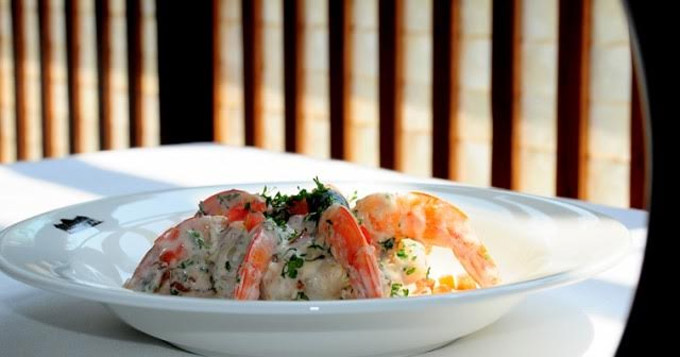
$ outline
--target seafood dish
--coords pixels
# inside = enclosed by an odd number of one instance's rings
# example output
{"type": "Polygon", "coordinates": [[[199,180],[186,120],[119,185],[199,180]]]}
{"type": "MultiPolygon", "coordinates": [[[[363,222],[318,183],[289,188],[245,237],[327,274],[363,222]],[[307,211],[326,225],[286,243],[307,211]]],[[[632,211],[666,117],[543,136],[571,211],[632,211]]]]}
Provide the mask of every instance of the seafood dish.
{"type": "Polygon", "coordinates": [[[252,193],[234,189],[216,193],[200,202],[195,215],[170,228],[159,236],[124,285],[128,289],[144,293],[242,300],[318,300],[384,298],[397,298],[457,292],[494,286],[500,283],[498,268],[484,245],[475,234],[465,213],[454,205],[428,193],[419,192],[397,193],[374,193],[358,199],[354,196],[349,199],[332,186],[314,179],[314,189],[299,189],[296,194],[288,195],[265,188],[261,193],[252,193]],[[447,250],[460,269],[437,269],[432,253],[435,248],[447,250]]]}

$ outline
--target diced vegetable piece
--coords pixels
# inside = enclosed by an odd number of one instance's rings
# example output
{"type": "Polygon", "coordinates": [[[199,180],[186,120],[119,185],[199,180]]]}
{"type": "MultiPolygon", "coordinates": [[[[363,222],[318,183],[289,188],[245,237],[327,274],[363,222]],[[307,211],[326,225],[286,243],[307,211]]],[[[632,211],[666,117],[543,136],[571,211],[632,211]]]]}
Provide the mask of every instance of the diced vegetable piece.
{"type": "Polygon", "coordinates": [[[476,284],[472,278],[467,274],[462,274],[458,276],[457,277],[456,282],[455,289],[460,290],[467,290],[474,289],[476,288],[476,284]]]}
{"type": "Polygon", "coordinates": [[[440,286],[445,286],[449,288],[450,289],[454,289],[456,286],[454,277],[451,275],[447,275],[443,276],[438,279],[439,281],[440,286]]]}

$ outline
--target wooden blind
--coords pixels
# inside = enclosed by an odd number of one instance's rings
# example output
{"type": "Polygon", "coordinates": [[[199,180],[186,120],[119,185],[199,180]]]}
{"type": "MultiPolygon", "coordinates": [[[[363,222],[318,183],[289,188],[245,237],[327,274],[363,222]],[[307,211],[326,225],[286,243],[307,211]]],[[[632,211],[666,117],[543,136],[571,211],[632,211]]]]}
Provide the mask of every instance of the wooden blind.
{"type": "MultiPolygon", "coordinates": [[[[247,42],[242,40],[244,35],[243,31],[241,1],[237,0],[213,0],[213,35],[214,91],[215,118],[214,133],[216,141],[233,145],[245,145],[244,108],[244,69],[243,52],[244,46],[247,42]]],[[[252,11],[248,8],[248,15],[252,16],[252,11]]],[[[248,31],[253,31],[251,26],[248,31]]]]}
{"type": "MultiPolygon", "coordinates": [[[[252,0],[213,0],[211,4],[214,135],[216,142],[341,159],[423,175],[544,194],[581,198],[614,205],[643,207],[645,200],[647,153],[640,97],[632,67],[624,13],[618,0],[396,0],[252,0]]],[[[159,144],[158,60],[155,0],[0,0],[0,160],[4,162],[62,156],[68,153],[159,144]]]]}
{"type": "Polygon", "coordinates": [[[16,114],[15,97],[14,62],[12,18],[12,9],[10,0],[0,0],[0,163],[14,161],[16,158],[16,114]]]}
{"type": "MultiPolygon", "coordinates": [[[[350,9],[346,11],[346,17],[345,22],[349,23],[346,44],[345,58],[349,57],[345,70],[347,103],[348,106],[344,124],[345,132],[345,138],[344,142],[346,159],[362,164],[377,167],[380,163],[380,149],[379,94],[380,83],[379,68],[380,53],[379,36],[379,0],[355,0],[350,2],[350,9]]],[[[331,138],[336,135],[333,131],[331,138]]]]}
{"type": "Polygon", "coordinates": [[[40,97],[40,85],[41,81],[39,36],[38,25],[38,4],[36,0],[12,1],[12,20],[13,28],[15,82],[17,146],[17,157],[21,160],[34,160],[40,158],[43,150],[41,111],[41,102],[34,99],[40,97]]]}

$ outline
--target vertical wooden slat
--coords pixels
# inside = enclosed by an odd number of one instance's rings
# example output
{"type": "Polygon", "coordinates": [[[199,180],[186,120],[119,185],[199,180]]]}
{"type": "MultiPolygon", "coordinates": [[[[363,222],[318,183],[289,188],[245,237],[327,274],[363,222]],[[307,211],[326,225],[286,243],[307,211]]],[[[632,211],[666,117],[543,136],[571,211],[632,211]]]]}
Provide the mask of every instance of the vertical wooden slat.
{"type": "Polygon", "coordinates": [[[379,108],[380,132],[380,166],[384,168],[393,169],[397,168],[399,160],[397,147],[400,143],[399,133],[396,129],[401,120],[401,90],[400,86],[403,60],[400,48],[400,24],[402,20],[402,9],[403,5],[401,0],[380,0],[378,5],[379,19],[379,98],[380,104],[379,108]]]}
{"type": "Polygon", "coordinates": [[[67,59],[68,71],[68,89],[69,95],[68,100],[69,112],[70,144],[72,153],[82,151],[79,138],[82,136],[81,131],[80,111],[75,109],[77,105],[77,100],[80,96],[76,78],[76,68],[80,68],[80,58],[76,53],[78,46],[80,34],[78,16],[78,0],[66,0],[66,4],[65,8],[66,14],[66,46],[68,49],[67,59]]]}
{"type": "Polygon", "coordinates": [[[41,40],[49,49],[42,53],[43,75],[43,89],[45,89],[43,98],[43,120],[49,123],[49,129],[45,127],[45,136],[49,136],[50,144],[49,156],[57,157],[67,155],[69,151],[69,126],[67,62],[66,24],[65,5],[65,0],[45,0],[43,16],[45,16],[45,25],[42,29],[41,40]]]}
{"type": "Polygon", "coordinates": [[[78,19],[78,0],[67,0],[65,8],[66,13],[67,33],[67,43],[68,53],[67,57],[68,73],[69,109],[70,117],[70,147],[72,153],[82,152],[82,143],[80,139],[82,136],[82,129],[81,112],[77,109],[78,105],[78,99],[80,96],[80,88],[78,84],[76,69],[80,67],[80,58],[77,53],[80,40],[80,22],[78,19]]]}
{"type": "Polygon", "coordinates": [[[433,75],[432,80],[433,130],[432,173],[433,177],[447,178],[452,177],[455,166],[455,155],[452,151],[452,142],[454,135],[452,129],[457,127],[456,123],[458,98],[458,44],[460,0],[434,0],[433,7],[433,75]]]}
{"type": "Polygon", "coordinates": [[[262,64],[262,59],[261,10],[262,12],[261,0],[242,0],[243,51],[244,95],[245,127],[245,141],[246,145],[254,145],[261,146],[262,134],[261,82],[262,64]]]}
{"type": "Polygon", "coordinates": [[[217,142],[222,142],[226,141],[225,129],[226,125],[222,112],[220,102],[221,96],[222,61],[221,60],[222,43],[224,40],[221,35],[220,22],[222,7],[221,0],[212,0],[212,15],[211,19],[212,35],[212,48],[213,86],[212,91],[213,97],[212,101],[213,107],[213,140],[217,142]]]}
{"type": "Polygon", "coordinates": [[[13,0],[11,4],[12,18],[12,30],[14,50],[14,62],[16,120],[17,159],[22,160],[26,159],[28,150],[26,134],[27,129],[26,108],[24,67],[25,67],[24,25],[23,0],[13,0]]]}
{"type": "Polygon", "coordinates": [[[128,41],[129,51],[128,56],[129,70],[129,74],[128,78],[129,82],[130,108],[130,144],[134,147],[138,147],[143,146],[144,128],[142,121],[142,53],[141,0],[127,0],[126,7],[128,34],[128,41]]]}
{"type": "Polygon", "coordinates": [[[522,20],[520,25],[521,39],[520,51],[521,63],[519,92],[516,100],[520,102],[516,136],[515,155],[517,159],[514,169],[516,179],[513,189],[535,194],[554,196],[555,191],[557,130],[556,113],[558,22],[558,0],[522,0],[522,20]]]}
{"type": "Polygon", "coordinates": [[[17,154],[19,160],[37,159],[42,156],[42,129],[40,91],[40,60],[39,27],[37,1],[29,0],[14,0],[12,4],[13,30],[14,36],[15,87],[16,119],[17,154]]]}
{"type": "Polygon", "coordinates": [[[12,19],[12,6],[10,0],[0,0],[0,163],[9,162],[16,160],[16,128],[15,93],[13,52],[12,19]]]}
{"type": "Polygon", "coordinates": [[[299,28],[300,32],[298,46],[300,50],[298,60],[298,67],[300,71],[298,75],[299,105],[298,111],[300,115],[297,127],[297,145],[299,153],[319,158],[329,158],[331,146],[330,111],[330,87],[329,82],[330,76],[329,41],[328,0],[299,0],[299,28]]]}
{"type": "Polygon", "coordinates": [[[589,20],[591,8],[590,0],[560,0],[559,7],[558,81],[557,122],[558,133],[557,148],[557,180],[556,195],[564,197],[583,198],[585,190],[585,161],[587,137],[586,127],[587,123],[589,90],[589,48],[591,25],[589,20]]]}
{"type": "Polygon", "coordinates": [[[649,186],[648,188],[649,177],[648,175],[649,169],[647,161],[648,148],[645,141],[646,134],[646,127],[641,102],[638,73],[635,66],[633,66],[632,77],[631,118],[631,152],[630,175],[630,206],[634,208],[644,209],[648,208],[649,186]]]}
{"type": "Polygon", "coordinates": [[[348,156],[344,148],[351,144],[347,141],[346,134],[347,117],[349,113],[349,90],[351,54],[350,32],[351,1],[337,0],[329,0],[328,12],[329,24],[329,47],[330,103],[331,157],[337,159],[344,159],[348,156]]]}
{"type": "Polygon", "coordinates": [[[113,148],[114,134],[114,125],[111,113],[111,83],[110,79],[111,75],[111,26],[109,6],[109,0],[99,0],[97,3],[97,9],[98,19],[97,23],[98,33],[98,45],[99,69],[100,109],[101,123],[100,130],[101,144],[103,149],[108,150],[113,148]]]}
{"type": "Polygon", "coordinates": [[[157,145],[160,138],[159,128],[158,77],[157,58],[156,15],[155,0],[127,0],[126,6],[128,32],[129,93],[131,145],[136,147],[157,145]]]}
{"type": "Polygon", "coordinates": [[[144,146],[154,146],[160,144],[160,114],[158,70],[158,34],[156,0],[141,0],[140,28],[141,58],[141,124],[144,128],[143,130],[144,134],[141,138],[141,144],[144,146]]]}
{"type": "Polygon", "coordinates": [[[141,9],[141,0],[132,0],[127,3],[131,7],[131,11],[128,11],[128,16],[130,16],[129,23],[131,27],[132,37],[132,42],[129,42],[132,60],[130,63],[130,70],[131,74],[130,83],[131,108],[130,117],[134,135],[133,134],[132,146],[139,147],[144,146],[145,128],[143,121],[142,100],[142,71],[143,67],[142,48],[143,33],[141,9]]]}
{"type": "Polygon", "coordinates": [[[212,54],[212,70],[213,134],[213,140],[217,142],[232,145],[241,145],[245,144],[244,97],[243,77],[244,73],[243,62],[243,11],[241,6],[242,0],[212,0],[211,19],[212,44],[211,48],[212,54]]]}
{"type": "Polygon", "coordinates": [[[68,74],[69,96],[69,107],[71,130],[71,151],[78,153],[98,150],[100,146],[99,120],[98,79],[96,45],[96,23],[94,11],[94,3],[81,0],[68,0],[66,4],[67,20],[68,74]]]}
{"type": "Polygon", "coordinates": [[[128,71],[128,53],[126,33],[127,33],[126,0],[97,0],[97,26],[98,36],[97,40],[99,72],[99,94],[101,122],[100,127],[101,144],[103,149],[118,149],[128,147],[130,143],[130,129],[128,71]]]}
{"type": "Polygon", "coordinates": [[[302,11],[303,11],[301,0],[284,0],[284,70],[285,104],[285,149],[289,152],[299,152],[303,146],[302,140],[305,139],[298,134],[305,132],[302,126],[304,123],[301,117],[302,108],[301,97],[303,90],[302,86],[304,82],[302,72],[303,48],[304,34],[301,28],[302,11]]]}
{"type": "Polygon", "coordinates": [[[494,0],[492,7],[492,81],[491,85],[492,105],[492,173],[491,184],[496,187],[512,189],[516,181],[514,175],[515,162],[516,128],[518,122],[519,104],[517,100],[519,92],[520,70],[520,31],[521,21],[520,0],[494,0]]]}
{"type": "Polygon", "coordinates": [[[49,0],[38,0],[39,25],[40,37],[41,63],[40,67],[42,72],[41,81],[42,111],[43,138],[43,154],[46,158],[55,156],[56,149],[55,144],[56,135],[55,130],[55,119],[53,103],[52,76],[52,65],[53,59],[52,48],[52,44],[50,40],[51,21],[49,4],[49,0]]]}
{"type": "Polygon", "coordinates": [[[348,106],[345,115],[345,159],[362,164],[377,167],[380,161],[379,118],[379,18],[378,14],[379,0],[354,0],[349,2],[347,11],[345,15],[351,31],[345,39],[345,54],[348,58],[346,69],[345,86],[347,93],[348,106]]]}
{"type": "Polygon", "coordinates": [[[129,147],[130,143],[129,133],[130,129],[128,67],[128,45],[126,37],[127,30],[126,7],[126,0],[102,0],[100,25],[101,25],[100,47],[101,61],[100,79],[105,82],[100,86],[101,90],[102,115],[104,126],[104,144],[107,149],[117,149],[129,147]]]}

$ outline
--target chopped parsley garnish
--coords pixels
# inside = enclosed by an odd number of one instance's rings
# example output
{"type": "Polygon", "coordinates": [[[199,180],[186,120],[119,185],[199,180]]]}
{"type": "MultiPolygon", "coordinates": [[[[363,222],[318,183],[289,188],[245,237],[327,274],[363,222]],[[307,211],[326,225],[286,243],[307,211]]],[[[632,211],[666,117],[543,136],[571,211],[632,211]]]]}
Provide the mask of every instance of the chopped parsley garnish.
{"type": "Polygon", "coordinates": [[[225,204],[229,202],[235,198],[240,196],[240,193],[229,193],[231,194],[220,195],[219,194],[217,198],[220,205],[225,206],[225,204]]]}
{"type": "Polygon", "coordinates": [[[385,251],[388,251],[394,247],[395,238],[393,237],[391,238],[390,238],[379,243],[381,244],[385,251]]]}
{"type": "Polygon", "coordinates": [[[409,292],[408,288],[403,288],[403,284],[399,283],[392,283],[391,286],[390,297],[397,297],[401,296],[405,297],[408,296],[409,292]]]}
{"type": "Polygon", "coordinates": [[[414,273],[416,271],[416,267],[407,267],[409,268],[404,268],[404,270],[406,274],[406,275],[410,275],[414,273]]]}
{"type": "Polygon", "coordinates": [[[356,190],[355,189],[348,199],[348,202],[351,203],[357,200],[358,196],[358,194],[356,190]]]}
{"type": "Polygon", "coordinates": [[[484,259],[488,261],[492,260],[491,259],[491,257],[489,253],[485,250],[483,254],[484,259]]]}
{"type": "Polygon", "coordinates": [[[189,266],[193,265],[194,263],[194,261],[192,260],[184,260],[186,261],[182,261],[179,266],[181,269],[185,269],[189,266]]]}
{"type": "Polygon", "coordinates": [[[406,259],[409,257],[403,248],[398,250],[396,255],[400,258],[402,259],[406,259]]]}
{"type": "Polygon", "coordinates": [[[281,274],[282,277],[288,276],[289,278],[293,279],[297,278],[298,273],[298,269],[300,269],[304,264],[304,259],[294,254],[293,254],[286,263],[283,268],[281,274]]]}
{"type": "Polygon", "coordinates": [[[321,254],[313,258],[305,259],[305,261],[310,262],[323,259],[325,258],[325,255],[321,254]]]}
{"type": "Polygon", "coordinates": [[[302,291],[298,291],[296,296],[296,300],[303,300],[308,301],[310,300],[308,296],[302,291]]]}
{"type": "Polygon", "coordinates": [[[289,242],[293,242],[294,241],[298,238],[302,236],[303,232],[298,232],[298,231],[293,229],[292,233],[287,237],[287,239],[289,242]]]}
{"type": "Polygon", "coordinates": [[[199,203],[199,213],[202,217],[203,216],[207,215],[207,211],[206,213],[204,206],[204,203],[205,202],[201,201],[199,203]]]}
{"type": "Polygon", "coordinates": [[[429,279],[431,267],[428,267],[426,274],[426,279],[429,279]]]}
{"type": "Polygon", "coordinates": [[[261,195],[265,199],[268,209],[265,215],[281,226],[285,226],[290,216],[292,215],[290,211],[302,202],[306,204],[308,213],[305,220],[317,222],[321,215],[329,206],[336,202],[348,207],[347,201],[342,195],[326,186],[316,177],[313,180],[316,186],[311,192],[306,189],[301,189],[296,195],[286,195],[279,192],[272,196],[265,187],[261,195]]]}
{"type": "Polygon", "coordinates": [[[197,245],[199,249],[203,249],[208,246],[207,245],[204,240],[200,232],[193,230],[188,230],[188,233],[192,239],[193,239],[195,244],[197,245]]]}
{"type": "Polygon", "coordinates": [[[314,243],[313,243],[308,246],[308,249],[313,249],[326,250],[326,248],[318,244],[314,243]]]}

